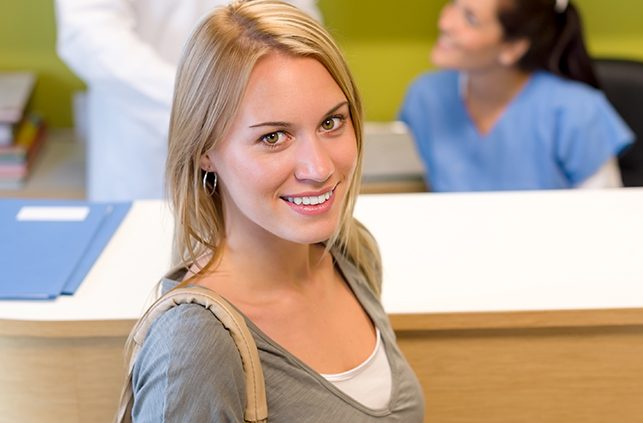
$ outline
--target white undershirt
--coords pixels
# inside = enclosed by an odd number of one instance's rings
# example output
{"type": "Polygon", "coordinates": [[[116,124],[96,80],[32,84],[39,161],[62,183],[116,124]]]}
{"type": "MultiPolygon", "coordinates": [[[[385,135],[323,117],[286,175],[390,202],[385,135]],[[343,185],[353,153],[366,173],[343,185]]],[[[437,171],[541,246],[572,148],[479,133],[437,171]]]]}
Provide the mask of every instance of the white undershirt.
{"type": "Polygon", "coordinates": [[[356,367],[345,372],[334,374],[322,374],[323,377],[345,393],[365,406],[374,410],[385,409],[388,405],[390,400],[392,379],[391,372],[385,349],[383,346],[380,331],[376,327],[376,344],[374,349],[370,356],[363,362],[356,367]]]}
{"type": "Polygon", "coordinates": [[[622,186],[622,181],[617,159],[613,157],[609,160],[591,176],[576,186],[577,188],[584,189],[617,188],[622,186]]]}

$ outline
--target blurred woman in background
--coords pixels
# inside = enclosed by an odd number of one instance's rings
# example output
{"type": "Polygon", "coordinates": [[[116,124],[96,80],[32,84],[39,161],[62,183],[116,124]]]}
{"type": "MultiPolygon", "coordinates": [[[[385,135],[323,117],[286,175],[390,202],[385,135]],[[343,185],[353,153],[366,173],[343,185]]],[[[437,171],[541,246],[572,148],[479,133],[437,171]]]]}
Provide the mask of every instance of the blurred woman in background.
{"type": "Polygon", "coordinates": [[[424,74],[411,83],[399,116],[410,128],[427,171],[427,181],[434,191],[468,191],[614,187],[622,185],[616,157],[623,148],[633,141],[633,134],[611,106],[601,91],[585,46],[580,16],[573,4],[566,0],[453,0],[444,7],[439,22],[440,35],[430,56],[434,64],[446,70],[424,74]]]}

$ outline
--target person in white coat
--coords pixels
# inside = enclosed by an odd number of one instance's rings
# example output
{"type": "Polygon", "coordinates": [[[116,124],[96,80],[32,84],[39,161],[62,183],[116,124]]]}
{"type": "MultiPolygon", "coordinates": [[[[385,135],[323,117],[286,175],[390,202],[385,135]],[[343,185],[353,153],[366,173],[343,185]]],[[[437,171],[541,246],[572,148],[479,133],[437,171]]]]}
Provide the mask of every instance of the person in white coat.
{"type": "MultiPolygon", "coordinates": [[[[57,50],[60,57],[88,85],[87,198],[94,201],[125,201],[162,198],[164,194],[163,174],[167,150],[167,137],[176,66],[185,41],[199,20],[216,6],[227,3],[222,0],[56,0],[57,36],[57,50]]],[[[290,2],[319,20],[321,16],[315,0],[291,0],[290,2]]]]}

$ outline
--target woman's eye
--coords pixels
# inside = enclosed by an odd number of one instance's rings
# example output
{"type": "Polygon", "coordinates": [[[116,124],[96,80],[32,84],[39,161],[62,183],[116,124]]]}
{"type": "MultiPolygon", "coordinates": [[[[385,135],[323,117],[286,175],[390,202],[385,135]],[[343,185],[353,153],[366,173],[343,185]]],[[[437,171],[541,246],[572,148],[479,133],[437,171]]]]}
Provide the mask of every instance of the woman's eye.
{"type": "Polygon", "coordinates": [[[282,141],[285,136],[284,132],[280,131],[276,131],[265,135],[260,138],[261,141],[267,144],[271,145],[275,145],[282,141]]]}
{"type": "Polygon", "coordinates": [[[323,130],[329,131],[335,129],[340,126],[343,120],[342,117],[338,116],[334,116],[332,117],[327,118],[322,122],[321,126],[323,130]]]}
{"type": "Polygon", "coordinates": [[[473,26],[478,26],[479,22],[479,21],[476,16],[472,13],[470,12],[466,12],[465,14],[465,18],[468,24],[472,25],[473,26]]]}

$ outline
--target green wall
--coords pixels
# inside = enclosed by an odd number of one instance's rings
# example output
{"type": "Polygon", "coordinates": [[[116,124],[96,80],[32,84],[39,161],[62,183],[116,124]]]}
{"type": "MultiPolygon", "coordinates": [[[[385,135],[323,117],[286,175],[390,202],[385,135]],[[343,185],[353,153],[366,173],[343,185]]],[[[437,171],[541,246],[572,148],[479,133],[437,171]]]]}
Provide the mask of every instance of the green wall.
{"type": "Polygon", "coordinates": [[[0,9],[0,70],[14,70],[31,69],[37,71],[38,79],[32,107],[44,114],[51,127],[68,127],[72,125],[71,94],[74,90],[82,89],[83,85],[66,67],[58,58],[55,51],[55,28],[53,0],[1,0],[0,9]]]}
{"type": "MultiPolygon", "coordinates": [[[[319,0],[326,24],[344,50],[361,90],[368,120],[393,120],[407,84],[418,73],[429,68],[428,53],[436,34],[436,20],[444,0],[406,0],[395,2],[380,0],[319,0]]],[[[0,7],[0,70],[33,69],[38,73],[39,79],[33,102],[35,108],[44,114],[52,127],[68,127],[72,125],[71,98],[72,92],[84,87],[57,57],[55,51],[55,28],[53,0],[2,0],[0,7]]],[[[643,59],[643,2],[636,0],[576,0],[584,18],[590,51],[596,55],[643,59]]]]}

